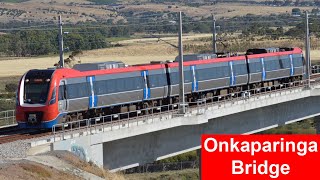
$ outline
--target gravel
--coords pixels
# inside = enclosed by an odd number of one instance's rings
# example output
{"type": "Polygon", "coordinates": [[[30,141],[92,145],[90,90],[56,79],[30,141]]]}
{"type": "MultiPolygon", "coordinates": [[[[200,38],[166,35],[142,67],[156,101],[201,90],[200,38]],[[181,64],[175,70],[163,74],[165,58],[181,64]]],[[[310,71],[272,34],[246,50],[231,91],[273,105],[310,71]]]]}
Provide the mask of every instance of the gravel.
{"type": "Polygon", "coordinates": [[[27,157],[27,155],[26,153],[29,148],[31,148],[30,144],[29,143],[25,141],[20,140],[18,141],[2,144],[0,144],[0,164],[3,159],[14,158],[23,158],[27,157]]]}

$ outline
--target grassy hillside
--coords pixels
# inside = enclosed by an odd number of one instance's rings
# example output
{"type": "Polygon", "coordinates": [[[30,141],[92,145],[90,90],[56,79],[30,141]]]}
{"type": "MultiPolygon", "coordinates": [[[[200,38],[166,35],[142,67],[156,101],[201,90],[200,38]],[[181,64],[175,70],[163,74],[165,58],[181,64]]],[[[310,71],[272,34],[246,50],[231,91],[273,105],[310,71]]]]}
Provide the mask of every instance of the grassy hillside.
{"type": "Polygon", "coordinates": [[[118,0],[90,0],[88,1],[93,2],[97,4],[102,4],[107,5],[114,4],[118,2],[118,0]]]}
{"type": "Polygon", "coordinates": [[[28,1],[30,0],[0,0],[0,2],[4,2],[13,3],[19,3],[28,1]]]}

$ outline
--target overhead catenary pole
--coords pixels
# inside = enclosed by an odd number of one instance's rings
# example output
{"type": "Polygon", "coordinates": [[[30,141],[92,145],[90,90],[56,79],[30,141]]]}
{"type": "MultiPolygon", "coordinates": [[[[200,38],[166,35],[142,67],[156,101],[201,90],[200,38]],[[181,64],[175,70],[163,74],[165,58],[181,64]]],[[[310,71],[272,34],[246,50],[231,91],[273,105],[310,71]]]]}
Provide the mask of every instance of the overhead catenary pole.
{"type": "Polygon", "coordinates": [[[305,13],[306,34],[305,41],[305,47],[306,63],[307,67],[306,68],[308,83],[308,87],[310,87],[310,72],[311,74],[310,69],[311,65],[310,56],[310,39],[309,26],[308,15],[309,17],[307,10],[305,13]]]}
{"type": "Polygon", "coordinates": [[[217,46],[216,31],[216,20],[214,15],[212,15],[213,23],[213,28],[212,26],[213,30],[213,53],[216,54],[217,52],[217,46]]]}
{"type": "Polygon", "coordinates": [[[59,47],[60,59],[59,63],[61,68],[65,67],[64,66],[64,57],[63,50],[64,52],[63,47],[63,36],[62,23],[62,19],[60,14],[59,17],[59,47]]]}
{"type": "Polygon", "coordinates": [[[185,106],[184,89],[184,78],[183,61],[183,52],[182,35],[182,13],[180,10],[179,15],[179,91],[179,97],[180,113],[184,114],[186,112],[185,110],[185,106]]]}

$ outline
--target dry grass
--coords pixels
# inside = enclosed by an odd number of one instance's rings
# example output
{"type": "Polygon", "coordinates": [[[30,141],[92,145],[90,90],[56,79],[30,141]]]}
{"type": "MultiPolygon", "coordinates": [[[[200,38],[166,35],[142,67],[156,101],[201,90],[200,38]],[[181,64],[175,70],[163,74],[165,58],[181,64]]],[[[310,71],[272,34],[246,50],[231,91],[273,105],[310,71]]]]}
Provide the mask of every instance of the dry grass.
{"type": "Polygon", "coordinates": [[[63,160],[72,165],[82,170],[93,174],[102,178],[116,180],[124,180],[123,176],[117,173],[111,173],[104,169],[100,168],[91,162],[88,163],[80,159],[75,155],[69,152],[63,151],[55,151],[51,153],[58,158],[63,160]]]}
{"type": "MultiPolygon", "coordinates": [[[[5,14],[0,16],[0,22],[7,22],[11,20],[26,21],[26,20],[43,21],[57,21],[58,12],[61,12],[64,22],[71,22],[88,21],[88,20],[92,21],[96,21],[96,19],[109,19],[111,14],[115,14],[114,12],[100,8],[103,6],[92,6],[88,5],[84,6],[80,5],[67,6],[70,2],[76,2],[70,0],[55,1],[45,0],[47,1],[36,0],[33,0],[20,3],[18,7],[15,3],[2,3],[1,8],[16,10],[21,10],[26,12],[19,16],[9,15],[5,14]],[[51,12],[48,11],[49,8],[51,12]]],[[[75,3],[85,3],[89,1],[80,0],[75,3]]]]}
{"type": "MultiPolygon", "coordinates": [[[[124,62],[127,64],[135,64],[146,63],[152,61],[160,61],[171,60],[175,58],[178,54],[177,49],[169,45],[162,42],[157,42],[157,39],[153,38],[152,39],[130,40],[124,41],[125,46],[121,47],[110,48],[102,49],[97,50],[85,51],[83,55],[78,58],[82,63],[93,62],[99,62],[115,60],[119,60],[124,62]]],[[[58,55],[53,57],[33,58],[24,58],[18,59],[4,60],[0,61],[0,77],[15,76],[20,76],[24,73],[31,69],[45,69],[54,65],[59,59],[58,55]]],[[[193,35],[185,36],[184,39],[187,42],[196,38],[203,37],[207,37],[211,35],[205,34],[203,35],[193,35]]],[[[163,38],[174,44],[177,44],[177,38],[163,38]]]]}
{"type": "Polygon", "coordinates": [[[41,178],[45,178],[47,179],[52,177],[52,176],[51,172],[47,170],[43,167],[38,165],[38,166],[34,164],[30,164],[22,163],[24,164],[20,164],[20,167],[24,170],[30,173],[31,173],[35,174],[41,178]]]}
{"type": "MultiPolygon", "coordinates": [[[[136,64],[147,63],[151,61],[158,61],[173,60],[178,54],[177,49],[169,45],[162,42],[158,42],[154,37],[149,39],[134,39],[121,41],[120,43],[126,45],[121,47],[109,48],[96,50],[86,51],[78,58],[82,63],[95,62],[99,62],[115,60],[119,60],[124,62],[127,64],[136,64]]],[[[19,58],[8,60],[4,60],[0,61],[0,77],[20,76],[31,69],[45,69],[49,67],[53,67],[54,64],[58,62],[59,56],[53,56],[52,57],[30,58],[19,58]]],[[[303,46],[303,42],[288,39],[286,40],[272,40],[256,41],[250,44],[252,46],[272,47],[287,46],[303,46]]],[[[211,48],[209,43],[211,34],[204,34],[202,35],[184,36],[184,44],[189,44],[204,45],[208,48],[211,48]],[[207,42],[202,39],[209,39],[207,42]]],[[[320,52],[317,50],[311,50],[311,58],[314,62],[320,60],[320,52]]],[[[174,44],[177,44],[177,38],[173,37],[166,38],[162,38],[174,44]]],[[[192,51],[187,51],[184,53],[196,53],[196,49],[192,51]]]]}
{"type": "MultiPolygon", "coordinates": [[[[179,3],[169,4],[160,4],[150,3],[143,1],[138,5],[133,5],[134,0],[127,1],[123,1],[125,8],[117,10],[119,12],[115,12],[105,9],[106,6],[100,5],[81,5],[81,3],[91,3],[84,0],[77,1],[67,0],[54,1],[48,0],[32,0],[18,4],[20,5],[9,3],[2,3],[0,7],[15,10],[21,10],[27,12],[20,15],[5,14],[0,17],[0,22],[7,22],[11,20],[25,21],[28,20],[45,22],[53,20],[57,20],[53,18],[58,16],[57,12],[61,11],[65,22],[69,21],[73,23],[81,21],[92,21],[112,19],[118,20],[124,18],[119,13],[132,11],[136,13],[147,12],[177,12],[181,11],[189,16],[201,18],[202,17],[207,17],[214,13],[218,17],[230,17],[247,15],[248,14],[265,15],[285,13],[291,13],[292,7],[288,6],[284,7],[275,7],[259,5],[247,5],[243,3],[219,3],[215,5],[203,5],[199,7],[192,7],[179,3]],[[77,3],[77,5],[67,6],[71,2],[77,3]],[[56,11],[48,11],[48,9],[54,10],[56,11]]],[[[306,10],[310,10],[314,7],[299,7],[302,11],[306,10]]]]}
{"type": "Polygon", "coordinates": [[[80,179],[80,178],[57,170],[53,168],[40,164],[24,160],[23,161],[19,161],[6,164],[1,164],[0,171],[0,179],[3,180],[29,180],[33,179],[46,180],[48,179],[53,180],[62,180],[60,179],[76,180],[80,179]]]}
{"type": "MultiPolygon", "coordinates": [[[[159,11],[164,11],[177,12],[181,11],[189,16],[198,17],[206,17],[211,16],[212,13],[216,14],[217,17],[226,17],[243,16],[248,14],[265,15],[276,14],[287,13],[291,13],[292,7],[288,6],[282,7],[275,7],[259,5],[246,5],[242,3],[219,3],[215,5],[208,5],[197,7],[183,6],[179,4],[169,6],[173,7],[168,8],[169,5],[160,4],[149,4],[133,5],[129,5],[124,9],[120,11],[146,11],[150,12],[159,11]],[[259,9],[259,11],[256,10],[259,9]]],[[[302,10],[311,10],[315,7],[298,7],[302,10]]]]}

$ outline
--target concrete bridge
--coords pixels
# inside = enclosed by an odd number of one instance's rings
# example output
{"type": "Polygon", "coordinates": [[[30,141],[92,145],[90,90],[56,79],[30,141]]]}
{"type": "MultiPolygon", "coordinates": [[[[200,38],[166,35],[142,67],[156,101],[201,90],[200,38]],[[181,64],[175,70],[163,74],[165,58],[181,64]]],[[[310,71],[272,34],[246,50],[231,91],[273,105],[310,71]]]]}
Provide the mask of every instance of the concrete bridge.
{"type": "MultiPolygon", "coordinates": [[[[68,124],[69,128],[62,131],[56,132],[54,127],[54,136],[50,139],[38,141],[32,143],[33,151],[38,152],[48,150],[66,150],[71,151],[78,155],[82,158],[114,171],[126,169],[169,157],[173,156],[200,148],[200,139],[202,134],[250,134],[320,115],[320,84],[316,81],[312,82],[310,88],[304,80],[303,82],[294,85],[268,88],[254,90],[255,94],[242,93],[241,96],[234,95],[233,98],[226,99],[219,97],[214,101],[206,100],[189,107],[186,114],[182,115],[177,113],[177,109],[173,109],[173,105],[163,108],[156,108],[151,110],[158,113],[146,116],[140,116],[120,119],[120,115],[98,118],[94,120],[83,120],[88,126],[75,127],[68,124]],[[168,111],[160,111],[163,109],[171,109],[168,111]]],[[[63,127],[68,126],[64,123],[63,127]]]]}

